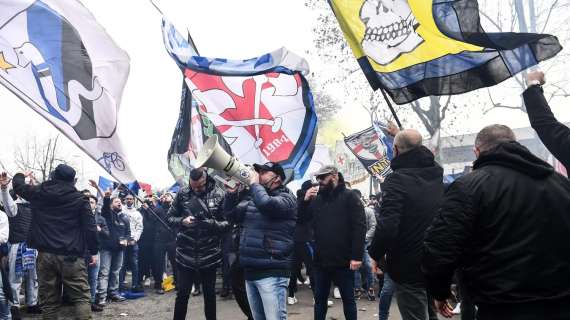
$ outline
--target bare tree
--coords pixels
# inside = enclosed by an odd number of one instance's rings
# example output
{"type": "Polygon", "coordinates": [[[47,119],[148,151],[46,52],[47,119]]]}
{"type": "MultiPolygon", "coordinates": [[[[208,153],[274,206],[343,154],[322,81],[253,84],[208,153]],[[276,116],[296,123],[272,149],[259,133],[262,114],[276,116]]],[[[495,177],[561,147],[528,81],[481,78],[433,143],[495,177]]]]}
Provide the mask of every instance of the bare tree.
{"type": "MultiPolygon", "coordinates": [[[[546,33],[557,35],[562,44],[567,43],[570,38],[570,17],[565,13],[570,6],[570,0],[510,0],[506,1],[484,0],[479,2],[483,27],[488,31],[499,32],[546,33]]],[[[519,95],[525,88],[525,79],[527,72],[523,71],[517,75],[505,85],[501,86],[501,97],[506,95],[504,89],[509,89],[514,92],[505,96],[516,96],[516,101],[510,101],[495,97],[496,88],[486,88],[486,97],[481,94],[481,101],[490,101],[490,105],[484,108],[484,114],[498,108],[518,110],[526,112],[523,102],[519,95]]],[[[548,73],[554,68],[558,68],[566,64],[570,56],[567,52],[562,52],[543,64],[543,68],[549,75],[549,82],[546,89],[548,102],[556,97],[565,97],[570,96],[569,80],[563,76],[548,73]]]]}
{"type": "MultiPolygon", "coordinates": [[[[16,171],[23,172],[33,172],[36,179],[40,182],[45,181],[49,178],[49,174],[61,163],[67,163],[65,157],[60,149],[59,142],[60,136],[56,135],[55,137],[49,137],[44,140],[40,139],[36,136],[27,138],[22,144],[20,144],[15,148],[13,161],[16,171]]],[[[6,169],[3,163],[2,165],[3,169],[6,169]]]]}

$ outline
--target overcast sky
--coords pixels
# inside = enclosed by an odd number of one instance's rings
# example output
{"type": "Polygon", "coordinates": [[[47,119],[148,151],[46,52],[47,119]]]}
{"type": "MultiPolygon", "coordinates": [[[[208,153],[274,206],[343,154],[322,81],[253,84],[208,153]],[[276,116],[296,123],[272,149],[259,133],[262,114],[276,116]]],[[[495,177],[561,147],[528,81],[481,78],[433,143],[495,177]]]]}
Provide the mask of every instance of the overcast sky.
{"type": "MultiPolygon", "coordinates": [[[[158,187],[164,187],[172,184],[173,180],[167,168],[166,157],[172,133],[178,114],[182,77],[179,69],[167,54],[163,46],[160,26],[161,16],[148,1],[82,0],[83,4],[89,9],[118,45],[131,56],[131,72],[124,92],[119,119],[119,133],[125,147],[128,159],[138,179],[158,187]]],[[[157,4],[183,34],[188,27],[202,56],[242,59],[260,56],[281,47],[285,47],[301,56],[312,47],[312,30],[314,15],[304,4],[304,0],[250,0],[246,1],[196,0],[156,0],[157,4]]],[[[0,85],[0,126],[2,133],[0,140],[0,159],[9,162],[15,145],[30,136],[44,137],[58,133],[51,125],[0,85]]],[[[484,116],[480,115],[471,116],[463,126],[465,132],[472,132],[491,122],[503,122],[514,127],[526,126],[528,121],[525,115],[517,111],[494,111],[484,116]]],[[[90,159],[66,141],[64,148],[70,159],[78,166],[83,166],[88,177],[96,178],[104,172],[90,159]]],[[[361,108],[346,106],[339,115],[339,119],[346,119],[345,132],[364,128],[369,118],[361,108]]],[[[334,69],[335,65],[327,66],[317,58],[305,56],[314,71],[326,67],[334,69]]],[[[561,101],[554,109],[563,121],[570,121],[570,114],[561,101]]]]}

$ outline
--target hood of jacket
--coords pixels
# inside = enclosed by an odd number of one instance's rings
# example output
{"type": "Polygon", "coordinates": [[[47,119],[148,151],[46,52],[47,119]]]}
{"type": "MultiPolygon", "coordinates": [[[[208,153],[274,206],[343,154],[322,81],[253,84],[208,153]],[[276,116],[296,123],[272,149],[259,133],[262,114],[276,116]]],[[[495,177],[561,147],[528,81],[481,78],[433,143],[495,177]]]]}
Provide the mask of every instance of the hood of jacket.
{"type": "Polygon", "coordinates": [[[48,203],[55,204],[53,205],[67,203],[71,201],[78,200],[83,197],[76,189],[73,182],[67,182],[59,180],[50,180],[43,183],[42,182],[41,189],[45,195],[44,199],[49,199],[48,203]]]}
{"type": "Polygon", "coordinates": [[[533,154],[524,146],[517,142],[505,142],[490,150],[482,153],[478,159],[474,163],[474,170],[487,166],[492,165],[500,166],[509,168],[534,178],[541,179],[545,178],[554,173],[554,169],[547,163],[533,154]]]}
{"type": "Polygon", "coordinates": [[[399,155],[393,158],[391,162],[391,167],[394,171],[399,169],[416,168],[420,168],[435,167],[439,165],[435,161],[433,153],[428,149],[424,146],[421,146],[399,155]]]}

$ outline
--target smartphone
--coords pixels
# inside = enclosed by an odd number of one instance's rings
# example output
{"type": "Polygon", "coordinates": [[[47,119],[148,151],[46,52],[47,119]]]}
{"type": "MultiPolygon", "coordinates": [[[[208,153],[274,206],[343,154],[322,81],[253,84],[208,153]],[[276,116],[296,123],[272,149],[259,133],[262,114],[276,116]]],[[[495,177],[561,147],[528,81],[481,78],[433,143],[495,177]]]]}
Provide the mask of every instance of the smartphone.
{"type": "Polygon", "coordinates": [[[233,180],[226,180],[222,178],[217,175],[215,175],[214,178],[216,180],[223,184],[227,187],[231,188],[232,189],[236,188],[237,183],[233,180]]]}

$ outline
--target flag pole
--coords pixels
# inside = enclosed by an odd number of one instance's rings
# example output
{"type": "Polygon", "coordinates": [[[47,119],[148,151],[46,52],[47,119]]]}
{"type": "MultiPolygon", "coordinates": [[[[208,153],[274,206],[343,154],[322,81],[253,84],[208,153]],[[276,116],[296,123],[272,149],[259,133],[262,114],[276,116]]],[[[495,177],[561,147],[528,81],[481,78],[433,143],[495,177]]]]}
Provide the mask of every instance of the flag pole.
{"type": "Polygon", "coordinates": [[[400,130],[404,129],[395,110],[393,107],[392,102],[391,104],[390,100],[385,91],[384,88],[381,87],[380,89],[384,98],[384,99],[388,105],[389,108],[400,130]]]}

